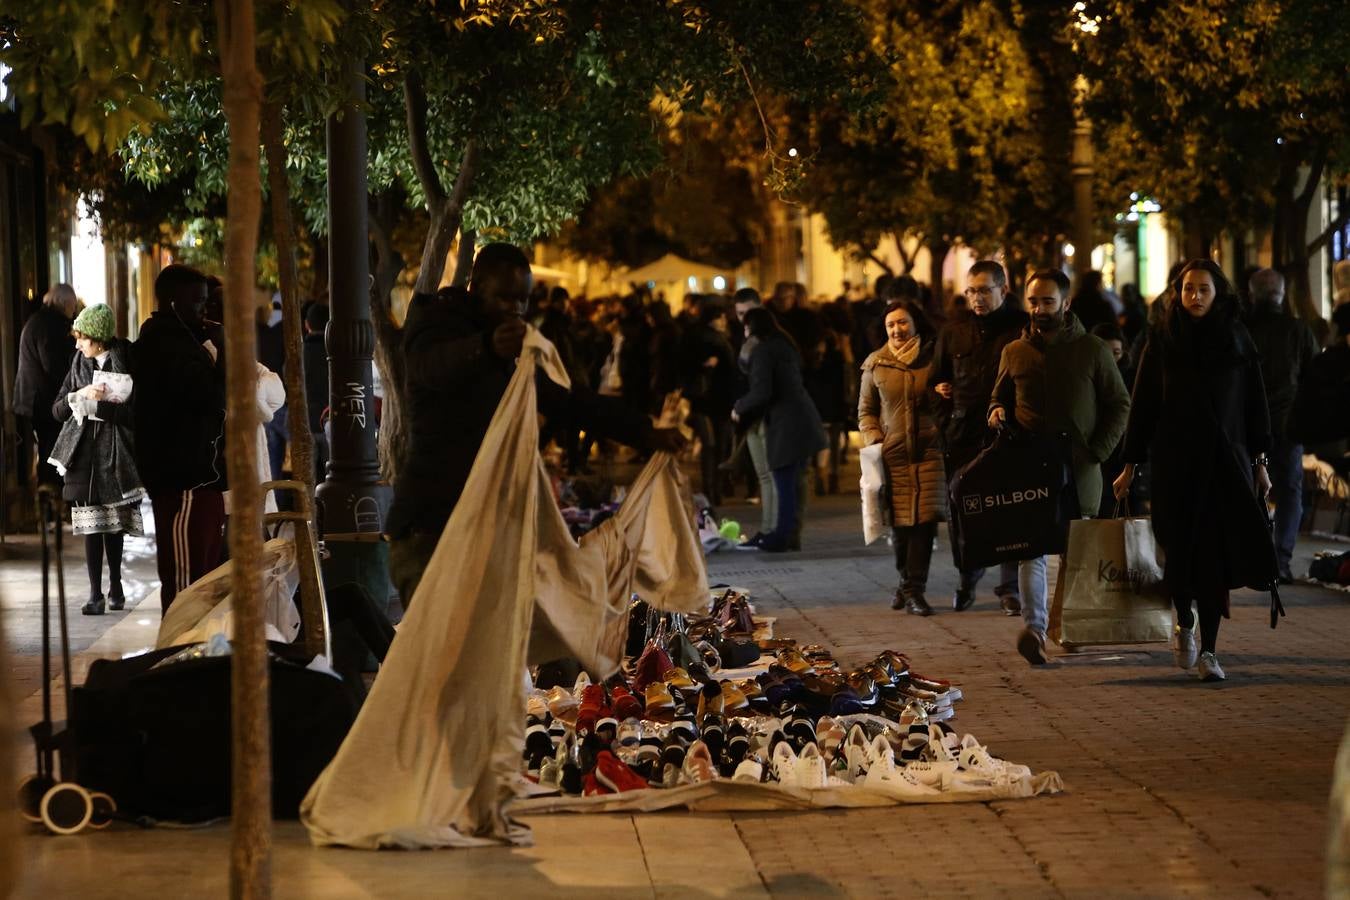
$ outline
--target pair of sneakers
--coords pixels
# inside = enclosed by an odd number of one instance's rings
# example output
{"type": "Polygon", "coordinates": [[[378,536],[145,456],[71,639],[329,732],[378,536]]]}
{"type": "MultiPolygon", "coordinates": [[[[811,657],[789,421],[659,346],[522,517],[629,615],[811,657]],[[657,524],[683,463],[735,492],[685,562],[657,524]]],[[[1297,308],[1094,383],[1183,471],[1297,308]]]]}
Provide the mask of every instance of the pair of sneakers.
{"type": "Polygon", "coordinates": [[[1178,667],[1184,670],[1195,668],[1202,681],[1212,682],[1225,680],[1226,676],[1213,651],[1199,651],[1194,628],[1185,628],[1177,624],[1174,628],[1171,644],[1174,661],[1178,667]]]}

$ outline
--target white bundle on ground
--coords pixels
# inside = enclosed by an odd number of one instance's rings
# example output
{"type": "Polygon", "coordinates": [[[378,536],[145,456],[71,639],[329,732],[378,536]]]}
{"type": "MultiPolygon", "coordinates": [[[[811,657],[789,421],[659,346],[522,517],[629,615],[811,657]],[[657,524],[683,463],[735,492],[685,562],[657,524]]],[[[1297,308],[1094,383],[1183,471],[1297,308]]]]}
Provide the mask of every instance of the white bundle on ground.
{"type": "MultiPolygon", "coordinates": [[[[216,634],[222,634],[228,639],[233,637],[232,592],[232,562],[226,562],[178,593],[162,620],[155,647],[160,648],[183,644],[204,642],[216,634]]],[[[292,537],[277,537],[265,542],[261,558],[267,640],[292,643],[300,634],[301,618],[293,599],[299,582],[296,548],[292,537]]],[[[289,535],[294,534],[288,524],[282,530],[289,535]]]]}
{"type": "Polygon", "coordinates": [[[301,815],[315,844],[373,848],[457,847],[529,842],[529,830],[511,821],[504,811],[520,784],[519,765],[524,742],[524,674],[527,664],[573,655],[595,675],[611,673],[620,660],[630,594],[637,590],[655,608],[689,612],[707,603],[707,579],[689,505],[674,458],[661,452],[653,456],[615,515],[576,544],[553,500],[538,446],[535,375],[538,366],[557,384],[569,384],[554,347],[530,328],[519,364],[491,423],[468,480],[361,713],[334,760],[316,781],[302,804],[301,815]]]}

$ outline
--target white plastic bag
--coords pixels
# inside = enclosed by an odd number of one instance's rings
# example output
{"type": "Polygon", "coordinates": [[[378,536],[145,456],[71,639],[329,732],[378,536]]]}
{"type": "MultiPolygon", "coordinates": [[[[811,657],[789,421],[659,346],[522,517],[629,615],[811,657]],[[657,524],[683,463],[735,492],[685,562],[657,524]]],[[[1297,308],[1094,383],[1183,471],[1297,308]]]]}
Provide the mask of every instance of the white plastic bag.
{"type": "Polygon", "coordinates": [[[879,442],[862,448],[859,453],[861,471],[860,486],[864,536],[865,544],[869,545],[878,539],[889,534],[893,515],[889,500],[889,477],[882,453],[883,444],[879,442]]]}

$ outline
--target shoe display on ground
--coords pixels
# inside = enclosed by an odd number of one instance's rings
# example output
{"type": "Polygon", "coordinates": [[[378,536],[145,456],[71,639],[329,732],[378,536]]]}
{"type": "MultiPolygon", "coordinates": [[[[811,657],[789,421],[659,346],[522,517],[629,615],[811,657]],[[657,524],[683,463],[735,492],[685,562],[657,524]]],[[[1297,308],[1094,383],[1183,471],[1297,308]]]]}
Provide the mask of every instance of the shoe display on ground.
{"type": "Polygon", "coordinates": [[[1047,664],[1049,660],[1045,652],[1045,635],[1026,626],[1019,634],[1016,644],[1017,651],[1033,666],[1042,666],[1047,664]]]}
{"type": "MultiPolygon", "coordinates": [[[[756,619],[745,591],[722,586],[710,594],[713,616],[644,613],[625,646],[641,650],[621,670],[596,684],[583,672],[570,689],[529,690],[521,767],[527,778],[570,796],[602,796],[647,789],[670,790],[727,779],[786,788],[868,790],[900,801],[921,801],[947,790],[993,797],[1024,789],[1015,783],[1031,770],[996,758],[970,734],[963,739],[943,722],[952,718],[963,692],[948,679],[913,671],[908,654],[886,649],[850,671],[840,666],[831,648],[773,636],[770,623],[756,619]],[[749,651],[736,657],[738,668],[723,668],[724,653],[705,654],[695,663],[680,653],[684,668],[673,666],[663,648],[664,635],[677,631],[696,645],[741,641],[749,651]],[[728,629],[745,636],[727,639],[728,629]]],[[[933,613],[921,594],[911,594],[903,607],[913,615],[933,613]]],[[[1031,635],[1043,657],[1044,636],[1031,635]]]]}
{"type": "Polygon", "coordinates": [[[1198,673],[1202,681],[1213,682],[1226,680],[1226,676],[1217,659],[1216,655],[1210,651],[1204,651],[1199,656],[1197,666],[1198,673]]]}
{"type": "Polygon", "coordinates": [[[1171,641],[1171,648],[1175,664],[1184,671],[1194,668],[1197,664],[1199,656],[1199,651],[1194,628],[1184,628],[1177,624],[1173,630],[1171,641]]]}

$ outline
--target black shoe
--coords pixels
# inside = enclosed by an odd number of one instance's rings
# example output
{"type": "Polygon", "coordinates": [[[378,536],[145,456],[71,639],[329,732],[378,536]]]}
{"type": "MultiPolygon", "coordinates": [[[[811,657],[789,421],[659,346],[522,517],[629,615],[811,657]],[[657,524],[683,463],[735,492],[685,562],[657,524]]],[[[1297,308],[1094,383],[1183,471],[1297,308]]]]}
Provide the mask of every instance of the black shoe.
{"type": "Polygon", "coordinates": [[[1020,615],[1022,610],[1019,598],[1016,595],[1006,594],[1000,598],[1000,605],[1005,615],[1011,617],[1020,615]]]}
{"type": "Polygon", "coordinates": [[[1292,585],[1296,583],[1296,580],[1292,573],[1286,572],[1281,572],[1278,576],[1278,583],[1281,585],[1292,585]]]}
{"type": "Polygon", "coordinates": [[[105,603],[102,595],[97,595],[86,602],[81,609],[82,614],[87,616],[98,615],[103,615],[105,611],[105,603]]]}
{"type": "Polygon", "coordinates": [[[970,589],[962,589],[958,588],[953,597],[953,609],[958,612],[967,610],[975,603],[975,592],[970,589]]]}
{"type": "Polygon", "coordinates": [[[890,607],[894,610],[900,610],[906,608],[906,599],[900,590],[896,590],[890,607]]]}
{"type": "Polygon", "coordinates": [[[114,611],[120,611],[124,609],[125,603],[125,597],[120,589],[115,592],[110,592],[108,598],[107,609],[114,611]]]}
{"type": "Polygon", "coordinates": [[[906,612],[912,615],[925,616],[931,616],[933,611],[922,594],[916,594],[907,599],[905,606],[906,612]]]}

